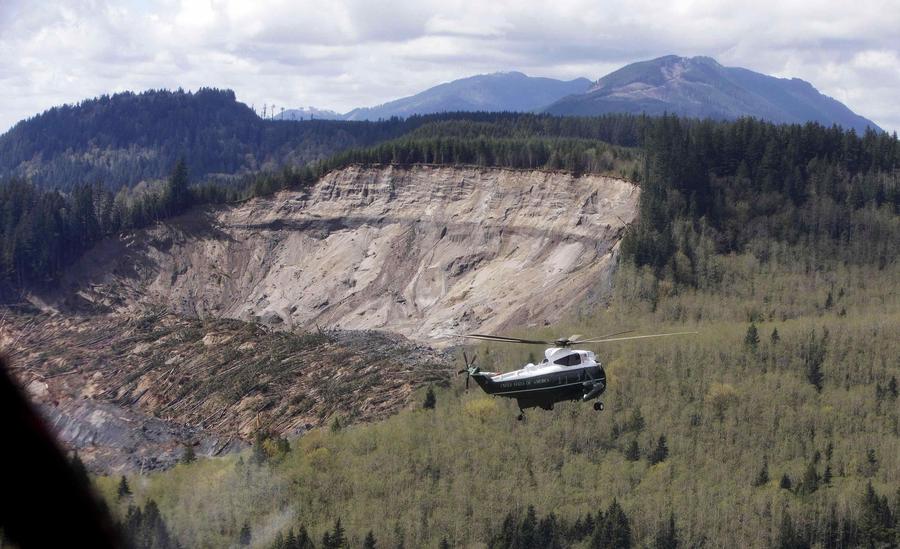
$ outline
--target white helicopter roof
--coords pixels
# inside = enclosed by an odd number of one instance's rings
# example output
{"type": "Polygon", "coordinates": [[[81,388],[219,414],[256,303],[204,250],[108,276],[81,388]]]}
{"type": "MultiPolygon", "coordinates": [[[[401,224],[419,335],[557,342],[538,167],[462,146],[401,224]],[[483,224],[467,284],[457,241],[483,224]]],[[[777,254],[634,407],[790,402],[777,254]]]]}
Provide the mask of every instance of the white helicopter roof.
{"type": "Polygon", "coordinates": [[[547,360],[552,362],[553,360],[562,356],[565,356],[575,351],[570,350],[565,348],[547,348],[545,351],[545,357],[547,360]]]}
{"type": "Polygon", "coordinates": [[[593,352],[589,351],[569,349],[570,348],[547,348],[545,351],[545,357],[547,361],[552,362],[562,357],[577,353],[581,354],[590,360],[594,360],[595,356],[593,352]]]}

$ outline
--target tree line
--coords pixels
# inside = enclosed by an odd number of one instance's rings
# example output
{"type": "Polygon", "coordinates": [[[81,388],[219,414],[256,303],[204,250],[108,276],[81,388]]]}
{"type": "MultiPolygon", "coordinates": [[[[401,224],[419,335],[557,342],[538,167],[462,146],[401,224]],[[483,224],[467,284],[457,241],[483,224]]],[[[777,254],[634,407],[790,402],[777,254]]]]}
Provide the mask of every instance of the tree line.
{"type": "Polygon", "coordinates": [[[475,137],[409,137],[390,141],[364,149],[353,149],[340,153],[321,163],[317,168],[326,172],[355,164],[374,165],[410,165],[421,164],[462,165],[567,171],[574,174],[589,173],[613,173],[632,178],[639,177],[636,161],[639,155],[636,150],[612,146],[604,142],[581,138],[553,137],[489,137],[479,135],[475,137]]]}
{"type": "Polygon", "coordinates": [[[120,231],[139,228],[155,221],[179,214],[204,199],[203,190],[196,191],[190,188],[186,163],[182,160],[177,162],[167,182],[155,188],[146,188],[142,191],[125,188],[114,194],[107,189],[94,185],[77,185],[67,195],[57,191],[45,191],[17,178],[0,185],[0,291],[27,286],[40,286],[54,283],[66,267],[76,260],[102,238],[120,231]]]}
{"type": "Polygon", "coordinates": [[[623,255],[639,266],[650,266],[656,273],[690,285],[715,284],[715,275],[705,270],[709,255],[751,251],[765,262],[772,243],[784,244],[801,257],[839,260],[855,264],[874,264],[882,268],[897,257],[895,252],[900,242],[900,144],[897,137],[869,130],[863,136],[814,124],[781,126],[748,119],[732,122],[692,121],[666,115],[647,125],[643,137],[644,158],[639,221],[630,228],[622,245],[623,255]]]}

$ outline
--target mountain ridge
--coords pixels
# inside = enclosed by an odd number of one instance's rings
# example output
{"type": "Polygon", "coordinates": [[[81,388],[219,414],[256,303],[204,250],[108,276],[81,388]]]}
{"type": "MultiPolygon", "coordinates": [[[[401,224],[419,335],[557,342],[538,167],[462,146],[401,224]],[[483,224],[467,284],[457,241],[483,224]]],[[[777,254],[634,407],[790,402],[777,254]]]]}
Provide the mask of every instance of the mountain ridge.
{"type": "Polygon", "coordinates": [[[396,116],[406,117],[415,114],[427,114],[456,111],[517,111],[526,112],[535,110],[559,98],[587,89],[591,82],[586,77],[566,81],[543,77],[533,77],[517,71],[510,71],[476,75],[439,84],[416,94],[371,107],[353,109],[344,115],[345,120],[374,120],[396,116]]]}
{"type": "Polygon", "coordinates": [[[697,118],[732,119],[749,116],[777,123],[802,123],[813,121],[829,126],[835,124],[862,132],[868,127],[882,131],[875,123],[855,113],[838,101],[819,92],[812,84],[798,78],[779,78],[738,67],[725,67],[709,56],[684,57],[669,55],[654,59],[629,64],[598,79],[586,93],[566,97],[544,108],[542,112],[565,116],[590,116],[619,112],[654,115],[666,113],[697,118]]]}

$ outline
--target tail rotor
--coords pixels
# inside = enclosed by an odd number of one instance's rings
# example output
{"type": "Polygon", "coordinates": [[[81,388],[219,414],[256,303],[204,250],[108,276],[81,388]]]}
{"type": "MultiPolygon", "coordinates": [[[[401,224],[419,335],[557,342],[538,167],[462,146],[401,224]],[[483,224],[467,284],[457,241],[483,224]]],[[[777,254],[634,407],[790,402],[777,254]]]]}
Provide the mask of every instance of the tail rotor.
{"type": "Polygon", "coordinates": [[[471,376],[480,372],[480,369],[474,364],[477,358],[477,354],[473,355],[472,361],[469,361],[468,357],[465,351],[463,351],[463,356],[465,363],[465,369],[459,370],[456,375],[459,375],[465,373],[466,375],[465,387],[467,391],[469,387],[469,380],[471,376]]]}

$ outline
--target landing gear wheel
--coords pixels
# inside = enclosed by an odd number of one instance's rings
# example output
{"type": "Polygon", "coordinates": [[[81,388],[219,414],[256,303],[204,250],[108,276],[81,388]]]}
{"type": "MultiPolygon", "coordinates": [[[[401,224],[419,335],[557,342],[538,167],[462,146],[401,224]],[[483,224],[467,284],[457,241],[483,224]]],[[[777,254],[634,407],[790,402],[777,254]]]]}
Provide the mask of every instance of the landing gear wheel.
{"type": "Polygon", "coordinates": [[[594,411],[601,411],[604,409],[604,405],[602,402],[598,401],[593,404],[594,411]]]}

